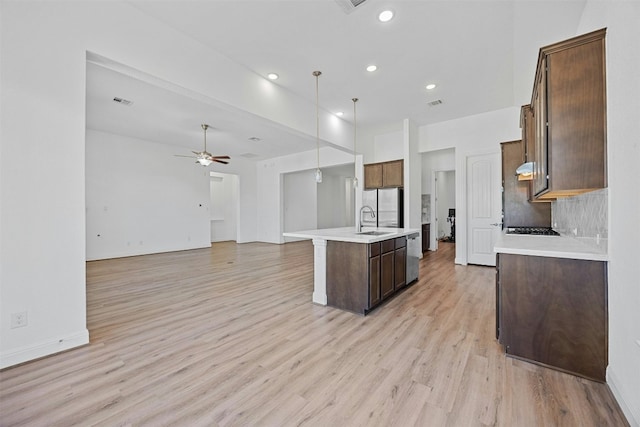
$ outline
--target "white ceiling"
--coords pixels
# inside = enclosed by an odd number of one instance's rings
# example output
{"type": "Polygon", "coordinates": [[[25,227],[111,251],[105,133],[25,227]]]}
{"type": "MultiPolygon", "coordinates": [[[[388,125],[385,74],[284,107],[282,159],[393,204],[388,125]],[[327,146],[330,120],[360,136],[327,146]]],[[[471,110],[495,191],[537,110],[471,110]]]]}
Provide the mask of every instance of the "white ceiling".
{"type": "MultiPolygon", "coordinates": [[[[399,124],[405,117],[423,125],[527,103],[539,47],[574,36],[586,0],[543,1],[533,0],[409,1],[367,0],[348,15],[332,0],[269,0],[149,1],[128,1],[128,3],[260,75],[275,71],[280,77],[275,83],[315,103],[315,81],[311,71],[320,70],[321,107],[329,111],[343,111],[345,120],[352,121],[352,97],[358,97],[358,128],[399,124]],[[377,13],[386,8],[395,11],[395,18],[387,23],[377,22],[377,13]],[[377,64],[378,70],[371,74],[364,69],[369,64],[377,64]],[[432,92],[424,88],[429,82],[439,85],[432,92]],[[442,105],[430,107],[428,102],[442,99],[442,105]]],[[[202,146],[201,121],[206,120],[212,127],[208,134],[209,152],[234,156],[249,153],[257,155],[256,160],[313,149],[314,139],[240,111],[231,112],[216,105],[157,86],[90,62],[87,76],[87,127],[196,149],[202,146]],[[130,99],[135,103],[128,108],[112,102],[114,96],[130,99]],[[258,143],[247,140],[253,136],[262,138],[258,143]]]]}

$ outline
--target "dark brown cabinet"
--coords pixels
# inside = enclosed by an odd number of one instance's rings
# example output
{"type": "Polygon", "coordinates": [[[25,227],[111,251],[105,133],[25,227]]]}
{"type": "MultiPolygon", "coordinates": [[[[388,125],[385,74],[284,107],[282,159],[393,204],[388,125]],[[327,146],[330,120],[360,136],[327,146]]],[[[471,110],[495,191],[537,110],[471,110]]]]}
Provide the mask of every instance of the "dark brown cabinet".
{"type": "Polygon", "coordinates": [[[381,274],[380,276],[381,266],[380,243],[378,242],[369,245],[369,301],[368,308],[375,307],[381,300],[381,274]]]}
{"type": "MultiPolygon", "coordinates": [[[[535,164],[536,123],[532,106],[530,105],[525,105],[521,107],[520,125],[522,132],[522,163],[530,162],[535,164]]],[[[533,203],[543,202],[551,202],[555,200],[554,198],[542,199],[538,199],[534,198],[534,192],[533,187],[534,183],[532,175],[524,180],[522,185],[526,187],[528,200],[533,203]]]]}
{"type": "Polygon", "coordinates": [[[533,161],[533,155],[535,144],[535,127],[533,111],[531,105],[525,105],[521,107],[520,125],[522,133],[522,163],[533,161]]]}
{"type": "Polygon", "coordinates": [[[506,254],[499,254],[497,262],[496,297],[496,333],[506,352],[510,356],[541,364],[598,381],[605,381],[605,372],[607,364],[607,293],[606,262],[506,254]]]}
{"type": "Polygon", "coordinates": [[[381,253],[382,251],[381,260],[381,289],[382,299],[383,299],[391,295],[395,290],[395,243],[394,239],[390,239],[381,242],[381,253]]]}
{"type": "Polygon", "coordinates": [[[364,188],[367,189],[386,188],[403,187],[403,166],[404,162],[401,158],[400,160],[369,164],[364,165],[364,188]]]}
{"type": "Polygon", "coordinates": [[[365,314],[406,286],[406,237],[401,237],[368,244],[334,241],[327,241],[327,262],[326,275],[327,305],[347,310],[361,314],[365,314]]]}
{"type": "Polygon", "coordinates": [[[368,164],[364,165],[364,189],[374,189],[383,187],[382,174],[382,163],[377,163],[375,164],[368,164]]]}
{"type": "Polygon", "coordinates": [[[422,224],[422,254],[426,253],[429,249],[430,245],[430,224],[422,224]]]}
{"type": "Polygon", "coordinates": [[[605,28],[540,49],[531,104],[535,131],[533,157],[534,165],[533,188],[534,197],[538,199],[549,199],[570,196],[606,187],[606,105],[605,82],[605,28]]]}
{"type": "Polygon", "coordinates": [[[504,228],[509,227],[551,227],[551,205],[548,203],[529,203],[529,189],[530,181],[523,181],[519,180],[515,173],[516,168],[523,162],[523,144],[520,140],[501,143],[502,169],[502,206],[503,224],[504,228]]]}

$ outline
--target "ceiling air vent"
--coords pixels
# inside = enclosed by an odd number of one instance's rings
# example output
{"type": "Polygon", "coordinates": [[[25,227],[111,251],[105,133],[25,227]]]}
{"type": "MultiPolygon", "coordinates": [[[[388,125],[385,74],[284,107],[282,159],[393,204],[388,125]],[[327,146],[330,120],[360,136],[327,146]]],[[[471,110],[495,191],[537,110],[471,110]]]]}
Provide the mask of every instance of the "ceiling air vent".
{"type": "Polygon", "coordinates": [[[342,8],[344,12],[348,14],[355,10],[355,9],[363,4],[366,0],[335,0],[338,5],[342,8]]]}
{"type": "Polygon", "coordinates": [[[114,97],[113,100],[113,101],[121,104],[127,106],[131,106],[133,103],[134,102],[123,98],[118,97],[114,97]]]}
{"type": "Polygon", "coordinates": [[[433,107],[441,104],[444,102],[441,100],[437,100],[429,102],[428,101],[428,105],[431,107],[433,107]]]}

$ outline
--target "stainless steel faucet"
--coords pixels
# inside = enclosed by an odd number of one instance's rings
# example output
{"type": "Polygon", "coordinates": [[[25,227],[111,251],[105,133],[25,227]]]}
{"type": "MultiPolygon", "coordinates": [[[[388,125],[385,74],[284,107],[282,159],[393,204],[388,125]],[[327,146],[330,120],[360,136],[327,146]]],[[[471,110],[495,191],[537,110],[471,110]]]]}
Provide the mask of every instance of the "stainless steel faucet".
{"type": "Polygon", "coordinates": [[[363,205],[360,210],[359,214],[358,223],[356,227],[358,233],[362,231],[362,219],[363,211],[367,208],[372,218],[375,218],[375,213],[372,207],[368,205],[363,205]]]}

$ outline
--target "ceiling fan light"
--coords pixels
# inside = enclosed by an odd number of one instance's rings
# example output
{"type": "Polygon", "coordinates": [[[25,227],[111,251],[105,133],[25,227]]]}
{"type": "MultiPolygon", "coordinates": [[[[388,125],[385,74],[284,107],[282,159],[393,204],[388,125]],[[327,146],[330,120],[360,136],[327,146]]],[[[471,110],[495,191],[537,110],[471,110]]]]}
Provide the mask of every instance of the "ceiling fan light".
{"type": "Polygon", "coordinates": [[[198,163],[203,166],[209,166],[212,162],[212,160],[206,157],[200,157],[195,161],[198,163]]]}
{"type": "Polygon", "coordinates": [[[393,11],[389,10],[383,10],[378,16],[379,21],[384,23],[385,22],[389,22],[394,16],[394,15],[393,11]]]}

